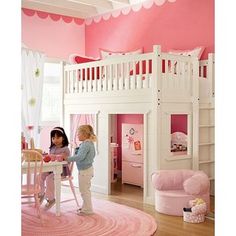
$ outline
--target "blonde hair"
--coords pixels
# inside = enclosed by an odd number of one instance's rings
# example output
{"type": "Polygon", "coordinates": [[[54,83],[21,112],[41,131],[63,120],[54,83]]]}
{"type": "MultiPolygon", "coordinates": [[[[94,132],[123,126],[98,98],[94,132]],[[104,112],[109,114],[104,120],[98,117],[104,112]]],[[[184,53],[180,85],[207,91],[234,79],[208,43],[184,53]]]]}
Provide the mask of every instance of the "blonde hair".
{"type": "Polygon", "coordinates": [[[79,125],[78,132],[78,133],[82,133],[83,134],[91,141],[95,142],[97,139],[96,135],[94,134],[93,127],[90,125],[81,125],[80,127],[79,125]]]}

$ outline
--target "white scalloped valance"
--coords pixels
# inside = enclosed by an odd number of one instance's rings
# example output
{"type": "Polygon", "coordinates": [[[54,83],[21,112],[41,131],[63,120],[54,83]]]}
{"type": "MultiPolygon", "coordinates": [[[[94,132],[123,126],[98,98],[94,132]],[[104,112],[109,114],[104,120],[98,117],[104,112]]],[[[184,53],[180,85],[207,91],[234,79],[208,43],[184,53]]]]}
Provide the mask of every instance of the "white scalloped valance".
{"type": "Polygon", "coordinates": [[[24,8],[22,8],[23,15],[24,14],[28,16],[32,16],[37,15],[39,18],[44,19],[49,18],[53,21],[57,21],[61,20],[66,23],[70,23],[73,22],[78,25],[83,25],[84,23],[84,19],[82,19],[75,17],[68,16],[57,14],[50,13],[37,10],[30,9],[24,8]]]}
{"type": "Polygon", "coordinates": [[[108,20],[112,17],[116,18],[122,14],[124,15],[128,15],[131,11],[136,12],[140,11],[143,8],[148,9],[152,7],[153,5],[154,4],[158,6],[160,6],[167,2],[173,3],[177,1],[175,0],[149,0],[142,3],[136,4],[135,5],[124,8],[107,13],[93,17],[89,18],[85,20],[85,24],[88,25],[92,24],[93,22],[96,23],[100,22],[103,18],[103,20],[108,20]]]}

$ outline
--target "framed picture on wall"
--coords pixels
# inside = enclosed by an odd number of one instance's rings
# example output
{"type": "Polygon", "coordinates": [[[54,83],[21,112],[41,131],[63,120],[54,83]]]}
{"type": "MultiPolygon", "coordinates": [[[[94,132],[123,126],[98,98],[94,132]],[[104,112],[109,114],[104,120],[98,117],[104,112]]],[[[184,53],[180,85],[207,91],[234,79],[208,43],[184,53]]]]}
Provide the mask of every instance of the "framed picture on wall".
{"type": "Polygon", "coordinates": [[[137,150],[141,150],[141,143],[138,139],[137,141],[134,141],[134,148],[137,152],[137,150]]]}

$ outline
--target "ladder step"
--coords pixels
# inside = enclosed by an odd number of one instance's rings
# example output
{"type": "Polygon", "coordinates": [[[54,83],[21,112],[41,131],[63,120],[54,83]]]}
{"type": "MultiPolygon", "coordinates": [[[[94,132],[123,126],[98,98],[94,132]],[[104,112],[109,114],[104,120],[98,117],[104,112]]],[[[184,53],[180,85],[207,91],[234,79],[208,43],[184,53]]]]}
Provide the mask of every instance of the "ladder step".
{"type": "Polygon", "coordinates": [[[212,177],[209,177],[209,180],[214,180],[216,178],[212,177]]]}
{"type": "Polygon", "coordinates": [[[209,108],[203,107],[198,108],[201,110],[214,110],[216,108],[212,107],[207,107],[209,108]]]}
{"type": "Polygon", "coordinates": [[[210,142],[208,143],[200,143],[199,146],[203,146],[212,145],[216,144],[214,142],[210,142]]]}
{"type": "Polygon", "coordinates": [[[212,124],[213,125],[199,125],[200,128],[212,128],[216,126],[212,124]]]}
{"type": "Polygon", "coordinates": [[[204,161],[199,161],[199,164],[205,164],[214,163],[214,160],[208,160],[204,161]]]}

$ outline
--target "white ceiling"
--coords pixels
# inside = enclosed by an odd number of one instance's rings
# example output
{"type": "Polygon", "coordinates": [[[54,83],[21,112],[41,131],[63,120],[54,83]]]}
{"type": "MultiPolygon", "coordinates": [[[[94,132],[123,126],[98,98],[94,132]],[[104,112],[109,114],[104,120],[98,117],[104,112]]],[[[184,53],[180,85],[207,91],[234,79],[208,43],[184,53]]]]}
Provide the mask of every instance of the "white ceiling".
{"type": "Polygon", "coordinates": [[[96,16],[105,13],[111,12],[115,10],[131,6],[140,3],[147,1],[145,0],[22,0],[22,7],[25,8],[47,12],[57,14],[69,16],[76,17],[84,19],[96,16]]]}

